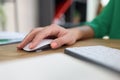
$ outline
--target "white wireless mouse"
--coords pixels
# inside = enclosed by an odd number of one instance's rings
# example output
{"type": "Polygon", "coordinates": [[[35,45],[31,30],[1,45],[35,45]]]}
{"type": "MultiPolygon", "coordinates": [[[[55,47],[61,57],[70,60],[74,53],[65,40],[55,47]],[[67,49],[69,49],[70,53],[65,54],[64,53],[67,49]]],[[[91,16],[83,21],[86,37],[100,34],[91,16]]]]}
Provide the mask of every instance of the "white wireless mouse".
{"type": "Polygon", "coordinates": [[[30,50],[29,45],[32,43],[28,43],[23,49],[23,50],[27,51],[31,52],[30,51],[34,52],[32,51],[40,51],[52,48],[50,47],[50,43],[52,42],[52,39],[45,39],[41,41],[35,48],[31,49],[30,50]]]}

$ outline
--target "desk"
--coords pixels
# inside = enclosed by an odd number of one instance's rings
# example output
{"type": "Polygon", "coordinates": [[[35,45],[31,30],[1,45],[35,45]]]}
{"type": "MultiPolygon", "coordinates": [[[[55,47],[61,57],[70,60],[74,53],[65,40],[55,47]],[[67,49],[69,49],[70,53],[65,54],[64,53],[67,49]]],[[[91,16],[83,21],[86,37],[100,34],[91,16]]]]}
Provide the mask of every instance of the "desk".
{"type": "Polygon", "coordinates": [[[103,45],[115,48],[120,49],[120,40],[111,40],[93,39],[88,39],[90,40],[79,41],[75,44],[70,46],[65,46],[61,48],[53,50],[51,50],[40,52],[31,52],[31,53],[20,50],[16,50],[16,48],[17,44],[10,45],[0,46],[0,76],[1,74],[0,80],[120,80],[120,75],[110,71],[102,67],[86,62],[82,60],[79,60],[68,55],[64,54],[64,48],[67,47],[83,46],[96,45],[103,45]]]}

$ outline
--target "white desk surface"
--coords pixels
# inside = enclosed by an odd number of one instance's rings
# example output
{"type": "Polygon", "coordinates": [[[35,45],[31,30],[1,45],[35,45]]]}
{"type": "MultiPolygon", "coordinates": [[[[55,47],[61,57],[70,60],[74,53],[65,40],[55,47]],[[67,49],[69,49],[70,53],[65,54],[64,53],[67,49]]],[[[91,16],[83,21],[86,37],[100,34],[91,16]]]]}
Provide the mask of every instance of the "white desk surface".
{"type": "Polygon", "coordinates": [[[17,60],[4,62],[0,63],[0,80],[120,80],[120,75],[119,75],[99,66],[91,64],[87,62],[78,60],[65,54],[61,53],[56,53],[58,54],[52,54],[45,56],[40,56],[29,58],[17,60]]]}

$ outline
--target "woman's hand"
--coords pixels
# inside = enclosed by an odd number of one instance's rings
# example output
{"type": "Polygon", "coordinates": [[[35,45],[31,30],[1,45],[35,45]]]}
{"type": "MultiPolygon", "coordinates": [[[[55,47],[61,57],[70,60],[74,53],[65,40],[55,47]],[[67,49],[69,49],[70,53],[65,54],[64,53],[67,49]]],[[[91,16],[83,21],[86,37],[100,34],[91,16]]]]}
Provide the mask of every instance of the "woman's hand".
{"type": "Polygon", "coordinates": [[[32,49],[32,48],[36,47],[39,42],[44,39],[50,37],[56,37],[51,43],[51,47],[55,49],[56,48],[60,47],[65,44],[70,45],[75,43],[76,41],[77,40],[81,38],[82,38],[82,34],[78,28],[68,29],[63,28],[55,24],[51,24],[50,26],[47,26],[43,28],[36,28],[31,31],[25,38],[18,46],[18,49],[21,49],[25,46],[30,42],[32,42],[32,44],[28,47],[32,49]]]}

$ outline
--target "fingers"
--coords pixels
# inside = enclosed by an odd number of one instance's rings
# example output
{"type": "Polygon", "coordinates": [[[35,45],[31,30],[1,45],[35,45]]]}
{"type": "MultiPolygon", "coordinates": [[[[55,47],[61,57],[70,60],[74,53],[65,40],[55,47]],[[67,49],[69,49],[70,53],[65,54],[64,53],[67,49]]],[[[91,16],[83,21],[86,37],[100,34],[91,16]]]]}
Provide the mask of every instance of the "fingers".
{"type": "Polygon", "coordinates": [[[41,32],[37,33],[32,41],[31,45],[30,46],[31,49],[37,46],[38,43],[42,40],[50,36],[55,36],[55,37],[59,36],[60,31],[62,34],[64,30],[60,30],[62,29],[64,29],[58,26],[59,25],[52,24],[52,25],[45,27],[41,32]]]}
{"type": "Polygon", "coordinates": [[[38,45],[40,41],[44,39],[50,35],[52,35],[50,33],[51,31],[47,29],[45,29],[43,30],[37,34],[35,35],[34,39],[33,39],[31,44],[30,47],[31,49],[37,46],[37,43],[38,45]]]}
{"type": "Polygon", "coordinates": [[[75,43],[76,41],[75,35],[72,33],[75,33],[70,30],[68,30],[63,34],[61,34],[58,38],[53,41],[52,40],[51,46],[53,49],[58,48],[65,44],[67,45],[71,45],[75,43]]]}
{"type": "Polygon", "coordinates": [[[36,34],[42,30],[44,28],[35,28],[37,29],[33,29],[24,39],[17,47],[19,49],[21,49],[30,42],[32,41],[36,34]]]}
{"type": "Polygon", "coordinates": [[[62,36],[64,37],[60,37],[56,39],[53,41],[52,40],[51,46],[53,49],[58,48],[65,44],[70,45],[75,43],[75,39],[72,39],[70,36],[66,35],[62,36]]]}
{"type": "Polygon", "coordinates": [[[58,38],[53,41],[52,40],[51,46],[53,49],[57,48],[61,46],[67,42],[64,42],[64,40],[61,36],[61,38],[58,38]]]}

